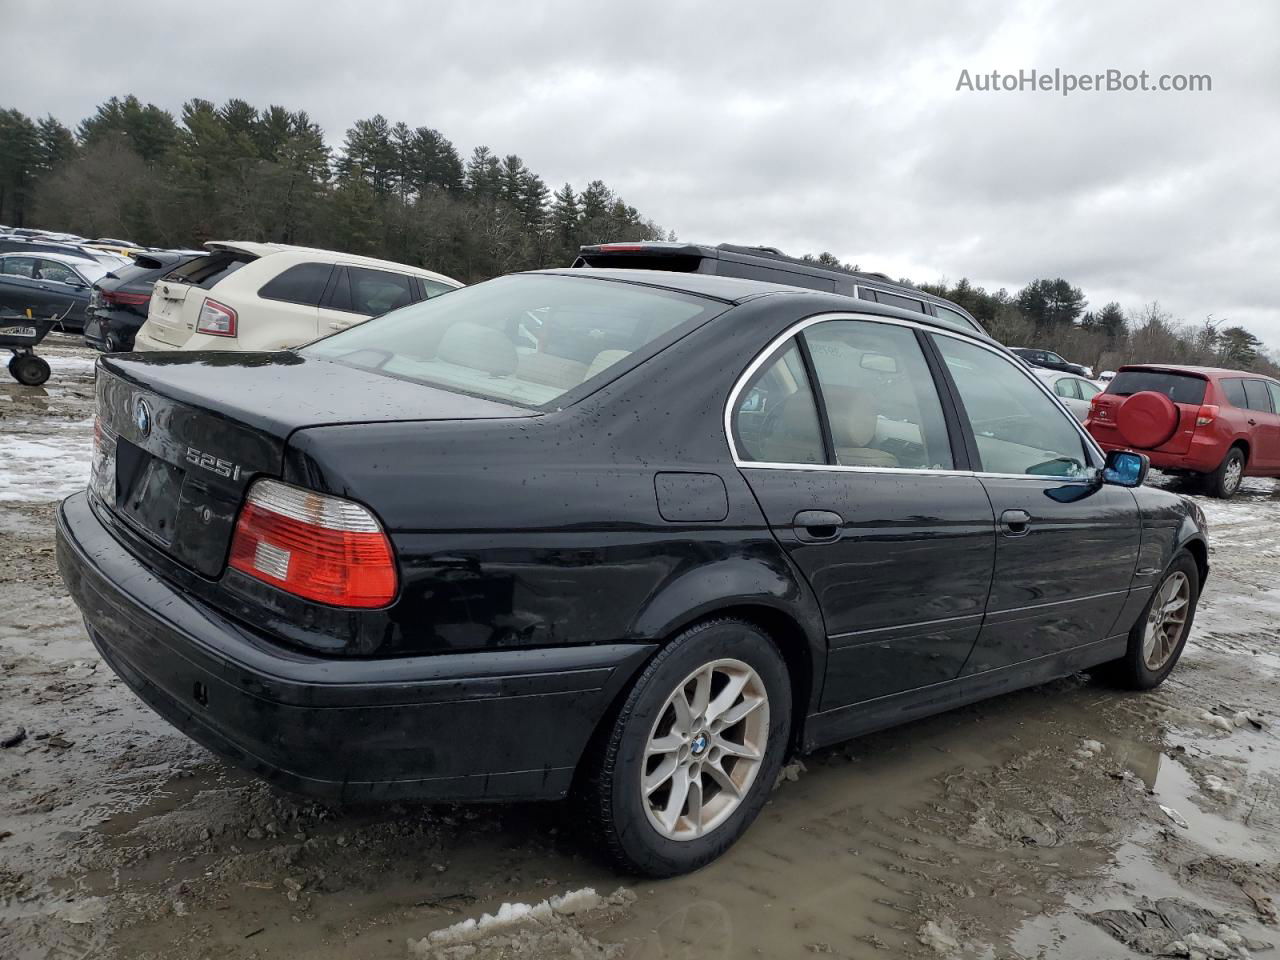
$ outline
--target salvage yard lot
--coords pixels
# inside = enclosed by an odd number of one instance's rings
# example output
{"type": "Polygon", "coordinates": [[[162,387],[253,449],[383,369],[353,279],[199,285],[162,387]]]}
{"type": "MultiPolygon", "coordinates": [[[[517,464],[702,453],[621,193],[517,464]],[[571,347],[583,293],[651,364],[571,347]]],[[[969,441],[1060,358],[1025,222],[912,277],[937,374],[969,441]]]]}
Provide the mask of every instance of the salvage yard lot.
{"type": "Polygon", "coordinates": [[[0,380],[0,735],[24,737],[0,751],[0,957],[360,957],[559,957],[700,958],[839,956],[1118,957],[1150,955],[1268,956],[1263,945],[1280,939],[1273,898],[1280,899],[1280,755],[1277,681],[1280,670],[1280,494],[1274,481],[1249,480],[1234,501],[1199,499],[1209,518],[1212,572],[1186,653],[1168,683],[1150,695],[1120,693],[1078,676],[828,749],[790,770],[757,824],[726,857],[696,874],[668,882],[637,882],[610,873],[581,838],[581,818],[573,806],[337,808],[286,797],[226,766],[155,717],[101,664],[56,573],[51,520],[57,499],[84,486],[92,435],[93,355],[66,337],[43,346],[54,375],[43,389],[0,380]],[[590,887],[603,896],[539,903],[590,887]]]}

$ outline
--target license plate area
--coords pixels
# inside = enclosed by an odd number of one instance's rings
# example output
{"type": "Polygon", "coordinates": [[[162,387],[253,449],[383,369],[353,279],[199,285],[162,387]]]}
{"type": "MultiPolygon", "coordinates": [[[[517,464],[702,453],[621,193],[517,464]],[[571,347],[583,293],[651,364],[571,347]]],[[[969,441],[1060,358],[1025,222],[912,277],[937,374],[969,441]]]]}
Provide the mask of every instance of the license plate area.
{"type": "Polygon", "coordinates": [[[171,545],[177,528],[177,520],[185,474],[182,468],[159,459],[128,441],[119,440],[116,451],[117,483],[117,511],[145,534],[166,546],[171,545]]]}

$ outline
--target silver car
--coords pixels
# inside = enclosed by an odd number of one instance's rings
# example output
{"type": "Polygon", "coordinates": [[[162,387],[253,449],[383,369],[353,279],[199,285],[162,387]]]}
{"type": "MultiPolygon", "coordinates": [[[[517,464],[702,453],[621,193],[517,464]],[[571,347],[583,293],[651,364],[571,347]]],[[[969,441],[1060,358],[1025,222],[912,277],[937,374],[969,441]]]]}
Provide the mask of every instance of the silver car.
{"type": "Polygon", "coordinates": [[[1075,374],[1045,369],[1036,369],[1036,374],[1050,386],[1068,409],[1082,423],[1088,415],[1091,398],[1101,392],[1104,388],[1093,382],[1075,374]]]}

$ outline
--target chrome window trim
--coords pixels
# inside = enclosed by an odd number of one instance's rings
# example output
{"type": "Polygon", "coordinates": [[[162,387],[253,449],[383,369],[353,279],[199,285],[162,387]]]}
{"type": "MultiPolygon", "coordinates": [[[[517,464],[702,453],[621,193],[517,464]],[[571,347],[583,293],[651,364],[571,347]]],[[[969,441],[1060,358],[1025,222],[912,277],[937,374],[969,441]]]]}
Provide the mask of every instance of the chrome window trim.
{"type": "MultiPolygon", "coordinates": [[[[983,477],[1066,483],[1092,483],[1095,477],[1059,477],[1028,474],[1014,474],[980,471],[871,467],[829,464],[795,464],[742,460],[736,448],[733,430],[733,414],[738,399],[746,384],[786,341],[814,325],[835,320],[866,321],[921,330],[925,333],[950,337],[996,354],[1026,379],[1033,383],[1057,407],[1099,462],[1105,463],[1105,456],[1097,443],[1048,385],[1023,364],[1007,355],[1005,348],[985,343],[977,338],[939,328],[929,324],[877,315],[845,312],[832,312],[809,317],[797,322],[773,339],[752,361],[734,383],[724,410],[723,425],[733,464],[740,468],[750,468],[894,474],[898,475],[983,477]]],[[[945,400],[939,394],[939,403],[945,400]]]]}

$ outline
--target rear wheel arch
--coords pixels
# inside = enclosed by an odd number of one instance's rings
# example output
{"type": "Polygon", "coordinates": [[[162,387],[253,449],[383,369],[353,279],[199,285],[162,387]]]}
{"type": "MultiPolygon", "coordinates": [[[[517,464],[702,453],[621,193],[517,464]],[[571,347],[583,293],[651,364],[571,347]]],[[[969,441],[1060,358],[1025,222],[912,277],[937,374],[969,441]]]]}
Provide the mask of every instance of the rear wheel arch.
{"type": "Polygon", "coordinates": [[[1246,466],[1249,464],[1251,451],[1249,441],[1242,437],[1232,441],[1231,448],[1235,448],[1240,449],[1245,459],[1246,466]]]}

